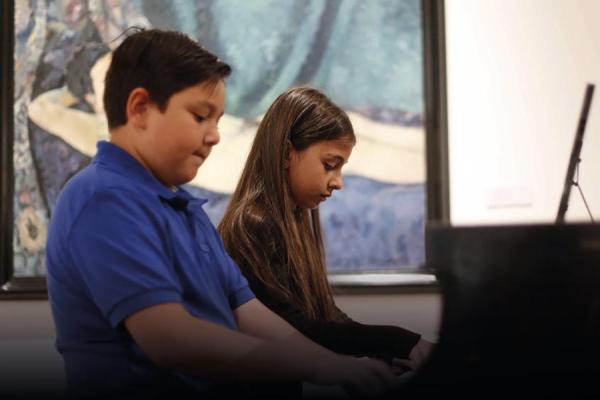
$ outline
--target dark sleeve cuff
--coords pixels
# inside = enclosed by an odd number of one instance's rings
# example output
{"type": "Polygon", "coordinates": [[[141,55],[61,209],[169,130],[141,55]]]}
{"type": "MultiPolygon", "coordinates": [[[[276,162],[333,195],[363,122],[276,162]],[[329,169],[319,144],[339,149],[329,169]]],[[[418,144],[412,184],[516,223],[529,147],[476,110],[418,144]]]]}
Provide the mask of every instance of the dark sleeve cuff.
{"type": "Polygon", "coordinates": [[[392,355],[398,358],[408,359],[411,351],[421,338],[421,335],[410,331],[400,327],[393,327],[398,330],[396,346],[394,351],[392,355]]]}
{"type": "Polygon", "coordinates": [[[355,322],[336,322],[311,320],[299,314],[286,316],[287,321],[301,332],[314,341],[331,350],[338,353],[359,356],[375,357],[384,359],[399,358],[407,359],[410,352],[421,336],[398,326],[368,325],[355,322]]]}
{"type": "Polygon", "coordinates": [[[252,299],[256,297],[249,286],[244,286],[233,293],[229,297],[229,304],[231,309],[234,310],[252,299]]]}

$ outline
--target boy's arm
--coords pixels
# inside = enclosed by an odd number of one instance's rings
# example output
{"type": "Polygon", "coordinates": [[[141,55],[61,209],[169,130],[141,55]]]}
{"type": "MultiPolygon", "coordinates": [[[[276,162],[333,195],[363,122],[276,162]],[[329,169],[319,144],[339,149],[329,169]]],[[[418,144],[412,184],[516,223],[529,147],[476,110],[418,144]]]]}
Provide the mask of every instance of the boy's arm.
{"type": "Polygon", "coordinates": [[[164,367],[221,381],[264,382],[305,381],[323,385],[338,384],[360,394],[374,394],[386,392],[397,384],[389,368],[373,360],[361,360],[333,353],[307,340],[273,313],[254,300],[240,307],[235,311],[239,321],[248,332],[238,332],[192,316],[178,303],[165,303],[146,308],[125,319],[125,326],[135,341],[151,360],[164,367]],[[263,327],[258,327],[258,323],[265,323],[263,327]],[[253,317],[256,322],[249,322],[253,317]]]}
{"type": "MultiPolygon", "coordinates": [[[[265,305],[255,298],[238,307],[234,312],[239,327],[242,332],[252,336],[276,341],[282,343],[287,348],[292,349],[295,353],[302,354],[314,360],[318,360],[328,355],[333,355],[355,361],[360,360],[355,357],[341,356],[318,344],[309,339],[278,315],[265,306],[265,305]]],[[[317,375],[320,379],[319,373],[327,374],[327,369],[323,371],[319,369],[317,363],[313,363],[308,365],[317,375]]],[[[361,362],[375,363],[379,366],[384,366],[383,362],[365,358],[361,358],[361,362]]],[[[383,368],[384,372],[388,372],[387,368],[383,368]]],[[[326,368],[331,368],[336,366],[329,366],[326,368]]],[[[323,383],[314,381],[312,383],[323,383]]],[[[344,368],[341,364],[339,367],[344,368]]]]}
{"type": "Polygon", "coordinates": [[[218,380],[222,380],[231,369],[237,358],[263,343],[260,339],[249,337],[211,322],[194,317],[188,313],[180,303],[164,303],[145,308],[133,314],[125,320],[125,327],[136,342],[148,357],[157,364],[167,368],[184,371],[218,380]]]}

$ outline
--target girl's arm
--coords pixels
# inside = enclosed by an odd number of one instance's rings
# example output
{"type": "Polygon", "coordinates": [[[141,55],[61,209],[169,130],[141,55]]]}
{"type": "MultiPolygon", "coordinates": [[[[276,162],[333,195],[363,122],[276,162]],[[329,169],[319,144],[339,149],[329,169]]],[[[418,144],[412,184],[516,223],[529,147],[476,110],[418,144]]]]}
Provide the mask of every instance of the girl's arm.
{"type": "Polygon", "coordinates": [[[165,303],[143,309],[125,320],[125,325],[134,340],[151,360],[163,367],[218,381],[265,383],[296,381],[305,381],[322,385],[341,385],[351,392],[361,394],[380,394],[390,390],[398,383],[388,367],[374,360],[361,360],[336,354],[309,341],[255,300],[237,308],[234,312],[245,332],[238,332],[190,315],[180,303],[165,303]]]}
{"type": "Polygon", "coordinates": [[[338,309],[340,317],[335,321],[313,320],[287,300],[282,299],[272,293],[261,283],[253,277],[247,277],[252,289],[258,299],[274,312],[284,319],[296,329],[317,343],[337,353],[359,356],[377,357],[388,360],[395,358],[409,359],[410,353],[421,339],[420,335],[400,327],[383,325],[366,325],[354,321],[338,309]]]}

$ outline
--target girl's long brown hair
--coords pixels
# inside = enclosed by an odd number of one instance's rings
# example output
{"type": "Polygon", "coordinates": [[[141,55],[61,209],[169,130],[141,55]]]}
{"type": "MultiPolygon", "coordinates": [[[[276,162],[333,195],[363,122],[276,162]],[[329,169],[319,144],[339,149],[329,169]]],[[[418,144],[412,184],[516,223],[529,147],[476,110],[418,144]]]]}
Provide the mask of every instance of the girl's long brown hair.
{"type": "Polygon", "coordinates": [[[240,179],[218,228],[226,249],[244,273],[251,273],[269,290],[278,296],[291,302],[313,319],[333,320],[336,315],[332,293],[327,278],[324,247],[318,209],[306,210],[297,208],[291,196],[285,163],[291,148],[301,152],[314,143],[326,140],[347,139],[355,142],[355,136],[348,115],[317,89],[303,86],[290,89],[279,96],[269,108],[260,124],[240,179]]]}

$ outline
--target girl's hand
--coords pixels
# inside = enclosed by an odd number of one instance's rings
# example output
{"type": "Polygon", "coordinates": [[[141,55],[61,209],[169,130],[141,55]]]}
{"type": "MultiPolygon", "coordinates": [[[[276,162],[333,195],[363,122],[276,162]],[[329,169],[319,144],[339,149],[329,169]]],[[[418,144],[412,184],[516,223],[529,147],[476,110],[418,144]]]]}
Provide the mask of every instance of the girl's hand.
{"type": "Polygon", "coordinates": [[[434,347],[434,344],[424,339],[420,339],[410,352],[409,356],[409,360],[415,364],[415,369],[420,367],[429,357],[434,347]]]}
{"type": "Polygon", "coordinates": [[[393,373],[397,376],[404,374],[405,372],[412,371],[416,370],[417,367],[415,362],[410,360],[397,358],[393,358],[392,360],[392,364],[391,365],[393,373]]]}

